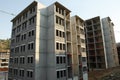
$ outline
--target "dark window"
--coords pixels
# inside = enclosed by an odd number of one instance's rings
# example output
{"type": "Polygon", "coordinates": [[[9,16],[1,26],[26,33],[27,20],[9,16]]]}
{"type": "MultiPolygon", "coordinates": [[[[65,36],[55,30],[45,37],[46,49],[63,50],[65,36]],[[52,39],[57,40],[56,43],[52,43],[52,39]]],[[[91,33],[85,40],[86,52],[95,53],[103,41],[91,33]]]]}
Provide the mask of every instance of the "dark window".
{"type": "Polygon", "coordinates": [[[65,32],[63,32],[63,39],[65,36],[65,32]]]}
{"type": "Polygon", "coordinates": [[[30,63],[30,57],[28,57],[27,60],[28,63],[30,63]]]}
{"type": "Polygon", "coordinates": [[[64,70],[64,78],[66,75],[66,70],[64,70]]]}
{"type": "Polygon", "coordinates": [[[22,34],[21,36],[21,40],[23,40],[24,36],[22,34]]]}
{"type": "Polygon", "coordinates": [[[56,15],[56,23],[58,24],[59,19],[56,15]]]}
{"type": "Polygon", "coordinates": [[[62,50],[62,43],[60,43],[60,50],[62,50]]]}
{"type": "Polygon", "coordinates": [[[60,62],[62,65],[62,57],[60,55],[60,62]]]}
{"type": "Polygon", "coordinates": [[[27,71],[27,77],[28,77],[32,78],[33,76],[33,71],[27,71]]]}
{"type": "Polygon", "coordinates": [[[32,30],[32,37],[34,34],[34,30],[32,30]]]}
{"type": "Polygon", "coordinates": [[[59,57],[57,55],[56,60],[57,64],[59,64],[59,57]]]}
{"type": "Polygon", "coordinates": [[[14,63],[17,63],[17,58],[14,58],[14,63]]]}
{"type": "Polygon", "coordinates": [[[31,70],[30,72],[30,76],[32,79],[33,76],[33,72],[31,70]]]}
{"type": "Polygon", "coordinates": [[[59,43],[56,43],[56,48],[58,51],[59,47],[59,43]]]}
{"type": "Polygon", "coordinates": [[[66,47],[64,43],[63,45],[63,50],[65,50],[65,46],[66,47]]]}
{"type": "Polygon", "coordinates": [[[62,37],[62,32],[60,30],[60,37],[62,37]]]}
{"type": "Polygon", "coordinates": [[[25,58],[24,57],[20,57],[20,63],[23,64],[25,63],[25,58]]]}
{"type": "Polygon", "coordinates": [[[23,45],[23,51],[25,51],[25,45],[23,45]]]}
{"type": "Polygon", "coordinates": [[[28,50],[30,50],[30,44],[28,44],[28,50]]]}
{"type": "Polygon", "coordinates": [[[57,71],[57,78],[60,78],[60,73],[61,72],[57,71]]]}
{"type": "Polygon", "coordinates": [[[63,76],[63,71],[60,71],[60,74],[62,78],[63,76]]]}
{"type": "Polygon", "coordinates": [[[16,36],[16,42],[19,42],[20,40],[20,34],[16,36]]]}
{"type": "Polygon", "coordinates": [[[25,58],[23,56],[23,65],[25,62],[25,58]]]}
{"type": "Polygon", "coordinates": [[[15,35],[16,31],[16,29],[15,27],[12,31],[12,35],[15,35]]]}
{"type": "Polygon", "coordinates": [[[1,66],[8,66],[8,63],[1,63],[1,66]]]}
{"type": "Polygon", "coordinates": [[[23,23],[22,26],[22,30],[26,30],[27,26],[27,21],[23,23]]]}
{"type": "Polygon", "coordinates": [[[20,76],[23,77],[24,77],[24,70],[20,70],[19,73],[20,76]]]}
{"type": "Polygon", "coordinates": [[[28,63],[33,63],[33,57],[28,57],[27,60],[28,63]]]}
{"type": "Polygon", "coordinates": [[[31,63],[33,63],[33,57],[31,57],[31,63]]]}
{"type": "Polygon", "coordinates": [[[56,30],[56,36],[59,36],[59,32],[60,31],[56,30]]]}
{"type": "Polygon", "coordinates": [[[28,34],[29,38],[31,36],[31,32],[29,32],[28,34]]]}
{"type": "Polygon", "coordinates": [[[35,24],[35,20],[36,16],[35,16],[29,19],[29,25],[33,24],[34,22],[35,24]]]}
{"type": "Polygon", "coordinates": [[[24,34],[24,39],[26,39],[26,34],[24,34]]]}
{"type": "Polygon", "coordinates": [[[34,47],[34,43],[31,43],[31,49],[35,48],[34,47]]]}
{"type": "Polygon", "coordinates": [[[21,49],[21,53],[22,51],[22,46],[20,47],[21,49]]]}
{"type": "Polygon", "coordinates": [[[18,63],[18,58],[16,58],[16,63],[18,63]]]}

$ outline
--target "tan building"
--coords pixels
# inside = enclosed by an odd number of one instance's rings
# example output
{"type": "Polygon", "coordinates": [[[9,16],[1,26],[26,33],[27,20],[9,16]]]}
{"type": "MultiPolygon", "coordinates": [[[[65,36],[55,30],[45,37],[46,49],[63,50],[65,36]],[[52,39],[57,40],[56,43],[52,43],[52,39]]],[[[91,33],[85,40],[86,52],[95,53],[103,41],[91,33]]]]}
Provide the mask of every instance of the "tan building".
{"type": "Polygon", "coordinates": [[[9,58],[10,53],[9,50],[3,50],[1,51],[0,52],[0,68],[8,68],[9,58]]]}
{"type": "Polygon", "coordinates": [[[88,61],[88,65],[89,69],[102,69],[118,66],[118,57],[116,48],[115,44],[115,40],[113,28],[113,24],[110,19],[111,18],[107,17],[102,19],[101,20],[99,16],[92,18],[85,21],[86,38],[87,53],[88,61]]]}
{"type": "MultiPolygon", "coordinates": [[[[74,71],[75,74],[75,66],[73,70],[73,68],[73,64],[72,66],[74,59],[73,61],[72,33],[72,29],[70,25],[70,10],[65,7],[61,4],[57,2],[56,2],[51,5],[47,7],[38,2],[34,1],[20,13],[12,20],[13,25],[12,26],[11,46],[10,62],[9,67],[8,80],[55,80],[78,80],[83,77],[88,77],[86,76],[77,76],[73,74],[73,71],[74,71]]],[[[83,73],[82,71],[87,69],[86,68],[85,66],[85,69],[80,69],[82,70],[79,72],[83,73]]],[[[87,80],[87,78],[83,79],[85,78],[82,79],[87,80]]]]}
{"type": "Polygon", "coordinates": [[[85,40],[85,36],[84,27],[85,29],[84,24],[84,20],[79,17],[80,16],[74,15],[76,16],[71,17],[71,21],[72,33],[72,40],[73,54],[72,53],[73,57],[73,72],[74,76],[80,76],[80,79],[84,78],[82,79],[84,80],[88,80],[87,75],[87,62],[86,47],[85,40]]]}

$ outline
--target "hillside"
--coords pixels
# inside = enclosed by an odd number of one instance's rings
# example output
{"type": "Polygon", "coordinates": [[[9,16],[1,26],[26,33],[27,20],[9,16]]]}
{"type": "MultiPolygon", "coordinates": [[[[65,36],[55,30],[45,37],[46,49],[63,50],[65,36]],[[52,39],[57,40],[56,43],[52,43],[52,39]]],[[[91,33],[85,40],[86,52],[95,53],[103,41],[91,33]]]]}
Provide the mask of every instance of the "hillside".
{"type": "Polygon", "coordinates": [[[10,49],[10,39],[0,39],[0,51],[5,51],[10,49]]]}

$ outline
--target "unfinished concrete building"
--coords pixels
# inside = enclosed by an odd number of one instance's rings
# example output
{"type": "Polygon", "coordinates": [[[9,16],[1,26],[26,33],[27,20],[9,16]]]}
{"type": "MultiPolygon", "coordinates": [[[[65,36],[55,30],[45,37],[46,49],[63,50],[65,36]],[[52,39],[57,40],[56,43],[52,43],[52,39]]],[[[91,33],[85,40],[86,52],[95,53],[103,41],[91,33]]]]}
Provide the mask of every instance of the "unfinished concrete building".
{"type": "Polygon", "coordinates": [[[86,34],[86,41],[87,53],[88,65],[89,69],[103,69],[117,66],[118,65],[118,61],[116,60],[118,60],[116,52],[115,40],[114,36],[113,25],[112,26],[109,19],[111,18],[108,17],[101,20],[99,16],[97,17],[96,17],[89,19],[85,21],[85,25],[86,29],[85,28],[86,34]]]}
{"type": "Polygon", "coordinates": [[[87,75],[87,61],[86,50],[85,39],[84,24],[84,20],[79,17],[80,16],[74,15],[76,16],[71,17],[71,21],[72,35],[72,40],[73,54],[73,75],[75,76],[79,76],[79,79],[82,79],[83,77],[83,80],[88,80],[87,75]]]}
{"type": "Polygon", "coordinates": [[[72,33],[70,25],[70,10],[65,7],[59,3],[57,2],[56,2],[51,5],[47,7],[38,2],[34,1],[26,8],[20,13],[12,20],[13,24],[12,28],[11,45],[11,49],[10,60],[8,80],[55,80],[75,80],[79,79],[79,78],[73,75],[73,62],[72,38],[72,33]]]}

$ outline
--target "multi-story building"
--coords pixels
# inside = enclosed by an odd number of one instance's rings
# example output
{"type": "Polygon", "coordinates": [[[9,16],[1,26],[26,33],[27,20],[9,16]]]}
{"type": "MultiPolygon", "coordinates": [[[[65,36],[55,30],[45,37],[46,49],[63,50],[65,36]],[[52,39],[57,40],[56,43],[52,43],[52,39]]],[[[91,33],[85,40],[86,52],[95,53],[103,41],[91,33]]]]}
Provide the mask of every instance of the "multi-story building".
{"type": "Polygon", "coordinates": [[[73,67],[72,62],[73,64],[73,60],[72,39],[72,31],[70,25],[70,10],[65,7],[59,3],[57,2],[56,2],[51,5],[47,7],[38,2],[34,1],[20,13],[12,20],[13,25],[12,27],[11,46],[10,62],[9,67],[8,80],[76,80],[76,76],[73,75],[73,67]]]}
{"type": "Polygon", "coordinates": [[[118,54],[119,66],[120,64],[120,43],[117,43],[117,50],[118,54]]]}
{"type": "Polygon", "coordinates": [[[87,49],[88,65],[89,69],[103,69],[117,66],[118,64],[117,52],[116,50],[115,41],[113,27],[112,23],[109,17],[101,19],[100,19],[99,15],[98,17],[96,17],[89,19],[85,21],[86,28],[85,32],[86,30],[86,45],[87,49]]]}
{"type": "Polygon", "coordinates": [[[78,78],[83,78],[83,80],[88,80],[87,77],[87,61],[86,50],[85,39],[84,24],[84,20],[79,17],[80,16],[74,15],[76,16],[71,17],[71,21],[72,35],[72,39],[73,53],[73,72],[74,76],[81,76],[78,78]]]}
{"type": "Polygon", "coordinates": [[[10,53],[9,50],[1,50],[0,53],[0,68],[8,68],[9,56],[10,53]]]}
{"type": "Polygon", "coordinates": [[[102,26],[104,39],[106,52],[107,61],[108,65],[107,63],[108,68],[118,66],[119,64],[117,50],[115,39],[114,32],[114,28],[113,30],[114,25],[110,18],[111,17],[105,17],[107,18],[103,18],[101,19],[101,23],[103,27],[102,26]]]}

